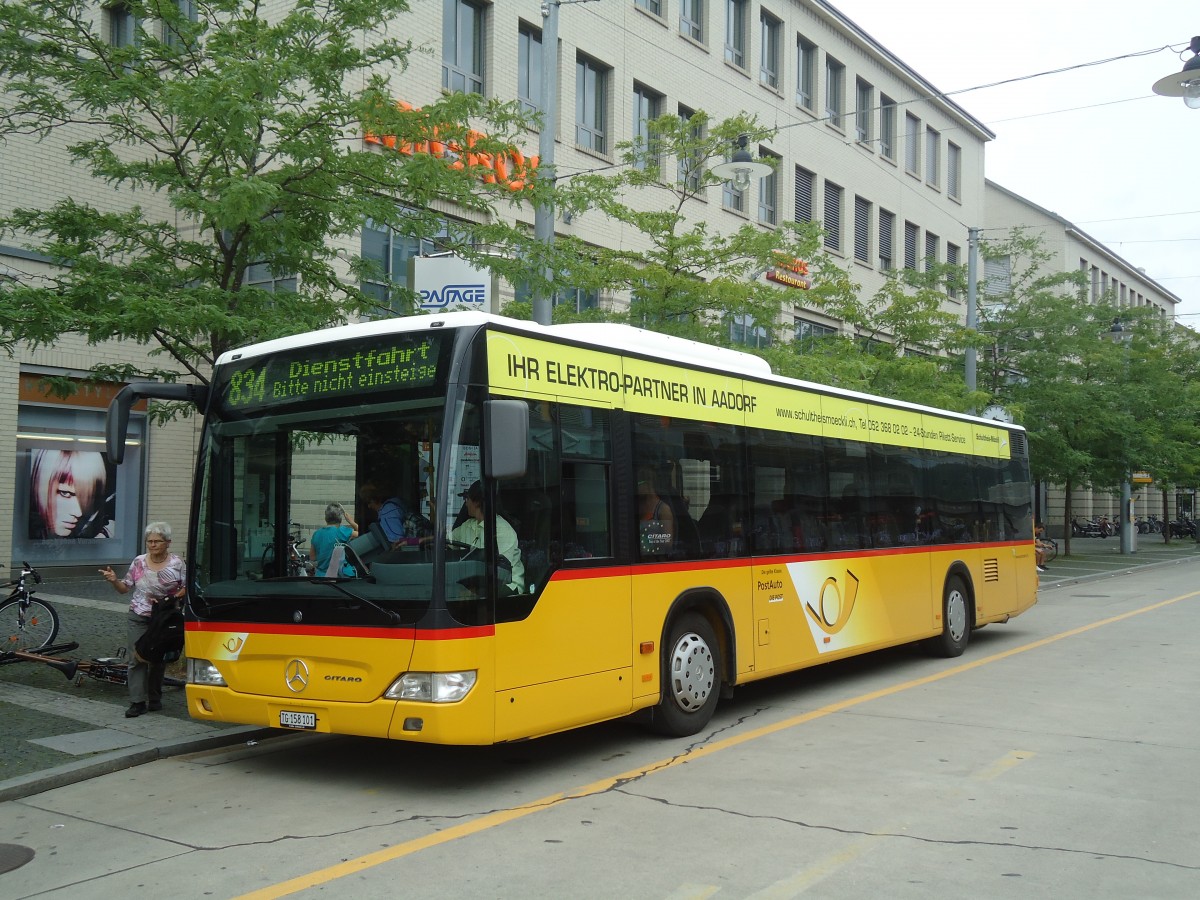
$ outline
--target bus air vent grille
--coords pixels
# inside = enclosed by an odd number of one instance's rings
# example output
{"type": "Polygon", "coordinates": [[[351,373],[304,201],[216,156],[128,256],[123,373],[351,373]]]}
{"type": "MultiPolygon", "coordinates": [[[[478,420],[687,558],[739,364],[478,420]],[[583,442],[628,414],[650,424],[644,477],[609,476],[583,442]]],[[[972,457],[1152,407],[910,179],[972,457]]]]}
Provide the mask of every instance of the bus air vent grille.
{"type": "Polygon", "coordinates": [[[999,582],[999,562],[996,558],[984,559],[983,565],[984,581],[990,583],[999,582]]]}
{"type": "Polygon", "coordinates": [[[1027,456],[1026,435],[1022,432],[1010,432],[1010,444],[1012,456],[1020,458],[1027,456]]]}

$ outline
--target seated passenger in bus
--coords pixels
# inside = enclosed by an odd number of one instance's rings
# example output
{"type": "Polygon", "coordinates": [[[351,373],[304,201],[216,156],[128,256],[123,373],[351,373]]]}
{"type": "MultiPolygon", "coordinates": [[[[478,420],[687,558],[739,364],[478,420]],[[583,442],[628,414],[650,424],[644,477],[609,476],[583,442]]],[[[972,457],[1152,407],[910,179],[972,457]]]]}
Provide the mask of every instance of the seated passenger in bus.
{"type": "Polygon", "coordinates": [[[397,494],[392,494],[374,483],[367,483],[359,493],[374,516],[393,548],[404,545],[415,544],[423,537],[427,537],[432,534],[432,528],[427,520],[397,494]]]}
{"type": "Polygon", "coordinates": [[[642,557],[667,555],[672,551],[675,539],[675,517],[670,505],[662,499],[658,492],[654,471],[650,466],[643,466],[638,469],[637,493],[639,528],[639,543],[642,557]]]}
{"type": "MultiPolygon", "coordinates": [[[[449,539],[473,548],[483,548],[485,544],[485,532],[482,489],[479,481],[475,481],[469,488],[460,494],[464,501],[467,517],[461,524],[451,530],[449,539]]],[[[516,532],[508,521],[498,514],[495,518],[498,554],[505,559],[511,568],[507,582],[501,586],[512,593],[522,593],[525,585],[524,569],[516,532]]]]}

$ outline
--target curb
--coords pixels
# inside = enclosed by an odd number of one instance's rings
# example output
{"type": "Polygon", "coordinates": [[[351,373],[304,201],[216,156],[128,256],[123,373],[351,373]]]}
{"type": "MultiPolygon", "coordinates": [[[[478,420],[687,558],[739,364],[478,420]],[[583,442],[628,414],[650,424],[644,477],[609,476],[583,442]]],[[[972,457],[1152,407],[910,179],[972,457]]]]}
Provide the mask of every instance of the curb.
{"type": "Polygon", "coordinates": [[[148,743],[100,754],[93,757],[0,782],[0,802],[16,800],[164,758],[219,748],[246,741],[264,739],[281,733],[276,729],[253,726],[234,726],[214,733],[155,743],[148,743]]]}

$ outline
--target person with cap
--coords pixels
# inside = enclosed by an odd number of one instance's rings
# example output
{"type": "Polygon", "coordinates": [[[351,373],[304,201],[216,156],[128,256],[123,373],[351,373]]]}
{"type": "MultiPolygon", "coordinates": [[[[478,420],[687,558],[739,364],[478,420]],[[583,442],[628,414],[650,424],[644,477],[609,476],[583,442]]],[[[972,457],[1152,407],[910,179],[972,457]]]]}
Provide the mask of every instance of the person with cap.
{"type": "MultiPolygon", "coordinates": [[[[475,481],[468,489],[460,493],[465,502],[467,518],[450,532],[450,540],[475,548],[483,548],[485,544],[485,534],[482,487],[479,481],[475,481]]],[[[515,530],[502,516],[496,515],[495,520],[498,551],[510,564],[512,570],[506,586],[514,593],[521,593],[524,588],[524,570],[515,530]]]]}

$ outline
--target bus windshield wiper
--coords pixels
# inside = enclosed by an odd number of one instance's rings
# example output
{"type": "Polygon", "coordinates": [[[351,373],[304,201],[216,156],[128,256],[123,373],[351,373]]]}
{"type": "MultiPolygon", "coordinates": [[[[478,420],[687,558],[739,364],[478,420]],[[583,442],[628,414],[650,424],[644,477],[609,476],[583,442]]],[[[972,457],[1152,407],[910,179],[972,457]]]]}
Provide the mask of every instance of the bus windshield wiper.
{"type": "Polygon", "coordinates": [[[345,596],[369,606],[382,614],[387,618],[390,624],[400,624],[402,619],[399,614],[382,606],[369,598],[358,594],[342,586],[340,582],[326,578],[311,577],[308,582],[315,584],[326,584],[345,596]]]}

